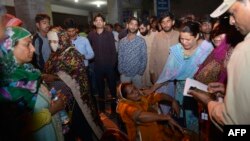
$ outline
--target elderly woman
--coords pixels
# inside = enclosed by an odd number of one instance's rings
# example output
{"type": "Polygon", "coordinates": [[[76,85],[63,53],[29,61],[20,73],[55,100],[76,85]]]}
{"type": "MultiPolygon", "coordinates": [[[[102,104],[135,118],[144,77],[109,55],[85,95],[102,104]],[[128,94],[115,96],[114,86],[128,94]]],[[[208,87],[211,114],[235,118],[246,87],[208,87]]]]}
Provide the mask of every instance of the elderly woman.
{"type": "Polygon", "coordinates": [[[158,114],[157,111],[158,110],[157,105],[158,101],[164,101],[172,103],[174,109],[178,110],[178,105],[172,97],[165,94],[157,93],[152,94],[148,95],[144,95],[144,93],[138,90],[133,84],[129,83],[123,83],[118,86],[118,95],[119,101],[117,107],[117,113],[119,113],[124,123],[125,123],[128,135],[129,141],[150,141],[159,140],[164,141],[169,140],[173,140],[175,139],[170,137],[172,136],[168,136],[167,130],[157,122],[163,121],[161,122],[167,121],[170,126],[174,128],[175,127],[182,131],[184,130],[172,119],[170,115],[158,114]]]}
{"type": "Polygon", "coordinates": [[[86,72],[86,68],[83,62],[84,58],[76,49],[71,43],[67,35],[67,33],[57,28],[55,28],[48,32],[48,37],[51,48],[53,52],[48,60],[45,65],[43,77],[45,81],[50,82],[57,81],[56,83],[61,85],[61,86],[65,85],[69,87],[72,92],[75,101],[72,108],[73,108],[71,129],[75,139],[86,140],[91,141],[94,134],[99,140],[103,132],[101,128],[102,128],[102,124],[99,116],[95,106],[92,100],[89,90],[88,80],[86,72]]]}
{"type": "MultiPolygon", "coordinates": [[[[203,62],[213,49],[212,44],[205,40],[199,40],[199,24],[196,22],[190,21],[185,23],[180,29],[180,43],[177,44],[170,47],[170,54],[167,60],[163,70],[160,76],[157,81],[151,89],[152,92],[163,86],[164,84],[177,82],[175,88],[177,92],[170,94],[178,100],[183,109],[180,113],[180,115],[184,120],[183,124],[185,124],[187,128],[198,134],[198,124],[197,105],[195,100],[189,97],[184,97],[183,94],[184,86],[186,78],[192,78],[198,69],[199,65],[203,63],[203,62]]],[[[169,112],[168,111],[163,108],[163,113],[169,112]]]]}
{"type": "MultiPolygon", "coordinates": [[[[32,58],[35,50],[31,42],[31,35],[28,31],[23,28],[17,27],[8,27],[6,30],[7,37],[4,42],[1,46],[0,59],[1,72],[0,81],[0,98],[1,102],[11,102],[16,104],[19,109],[25,109],[31,114],[30,119],[28,125],[29,129],[34,133],[33,136],[35,140],[43,140],[60,141],[64,139],[61,133],[61,127],[56,124],[57,117],[52,115],[63,109],[64,105],[63,96],[60,96],[58,101],[56,101],[52,106],[50,100],[50,95],[46,87],[41,83],[40,78],[41,75],[39,71],[33,68],[33,66],[28,63],[32,58]]],[[[17,119],[18,118],[22,117],[22,113],[17,119]]]]}

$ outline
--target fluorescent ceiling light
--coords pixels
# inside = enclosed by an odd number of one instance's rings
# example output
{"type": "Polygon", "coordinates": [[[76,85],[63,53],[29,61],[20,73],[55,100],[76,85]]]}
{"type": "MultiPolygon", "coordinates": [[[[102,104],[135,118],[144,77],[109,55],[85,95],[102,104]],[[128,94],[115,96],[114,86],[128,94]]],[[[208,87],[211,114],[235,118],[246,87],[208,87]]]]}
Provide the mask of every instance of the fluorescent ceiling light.
{"type": "Polygon", "coordinates": [[[78,3],[78,0],[74,0],[74,2],[78,3]]]}
{"type": "Polygon", "coordinates": [[[100,7],[102,5],[106,5],[108,3],[105,1],[95,1],[91,2],[91,4],[96,5],[98,7],[100,7]]]}

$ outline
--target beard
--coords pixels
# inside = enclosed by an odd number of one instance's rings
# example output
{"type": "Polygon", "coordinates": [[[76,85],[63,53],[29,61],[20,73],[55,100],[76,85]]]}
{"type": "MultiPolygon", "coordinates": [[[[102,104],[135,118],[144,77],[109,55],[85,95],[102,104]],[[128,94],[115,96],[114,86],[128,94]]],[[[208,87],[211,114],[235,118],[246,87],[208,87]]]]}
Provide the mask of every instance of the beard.
{"type": "Polygon", "coordinates": [[[211,33],[211,29],[210,31],[206,30],[207,31],[201,31],[202,34],[210,34],[211,33]]]}
{"type": "Polygon", "coordinates": [[[146,36],[148,34],[148,30],[147,30],[143,32],[140,32],[142,36],[146,36]]]}
{"type": "Polygon", "coordinates": [[[163,28],[162,30],[167,33],[168,32],[169,32],[174,28],[163,28]]]}

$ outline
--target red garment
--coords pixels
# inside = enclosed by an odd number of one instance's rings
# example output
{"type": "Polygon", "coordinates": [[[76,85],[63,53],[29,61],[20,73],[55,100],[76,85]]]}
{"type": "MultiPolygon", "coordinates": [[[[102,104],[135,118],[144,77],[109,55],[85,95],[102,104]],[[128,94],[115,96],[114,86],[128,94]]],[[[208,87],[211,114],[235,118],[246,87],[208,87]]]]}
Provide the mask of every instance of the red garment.
{"type": "MultiPolygon", "coordinates": [[[[228,43],[227,45],[226,38],[221,44],[221,45],[214,49],[210,55],[207,58],[199,68],[199,69],[194,76],[195,79],[205,84],[208,84],[212,82],[220,82],[226,84],[227,80],[227,71],[226,69],[227,63],[232,52],[232,49],[228,43]]],[[[200,104],[199,103],[198,110],[199,116],[199,120],[200,140],[203,141],[207,141],[211,140],[211,135],[214,136],[215,134],[219,135],[218,138],[223,135],[217,130],[219,129],[214,128],[214,126],[212,122],[211,122],[209,118],[205,119],[202,116],[202,114],[206,114],[207,118],[208,116],[207,109],[202,106],[204,105],[200,104]]]]}
{"type": "Polygon", "coordinates": [[[232,49],[229,44],[226,43],[226,38],[221,44],[221,45],[214,49],[212,52],[203,63],[199,68],[195,75],[194,76],[195,79],[205,84],[207,84],[213,82],[220,82],[226,84],[227,79],[227,75],[226,66],[232,51],[232,49]]]}
{"type": "Polygon", "coordinates": [[[4,17],[4,24],[6,27],[13,26],[21,26],[23,23],[21,20],[10,14],[5,14],[4,17]]]}

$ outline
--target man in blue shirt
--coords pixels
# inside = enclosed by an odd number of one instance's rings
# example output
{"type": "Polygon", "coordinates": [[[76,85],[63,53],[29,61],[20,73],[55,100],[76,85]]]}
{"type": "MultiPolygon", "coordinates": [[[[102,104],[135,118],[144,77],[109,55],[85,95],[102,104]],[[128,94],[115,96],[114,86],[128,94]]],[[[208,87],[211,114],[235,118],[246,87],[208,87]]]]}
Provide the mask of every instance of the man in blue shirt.
{"type": "MultiPolygon", "coordinates": [[[[94,57],[94,53],[88,39],[85,37],[79,36],[78,31],[78,25],[76,21],[73,19],[69,18],[64,21],[64,26],[69,37],[73,46],[75,46],[76,50],[83,56],[84,60],[84,62],[82,62],[86,67],[88,78],[90,81],[89,64],[89,60],[93,58],[94,57]]],[[[88,140],[92,141],[91,136],[92,136],[92,132],[86,120],[81,120],[85,117],[84,116],[83,114],[78,105],[78,106],[75,106],[74,111],[72,117],[72,121],[73,121],[71,126],[73,135],[73,138],[76,138],[80,140],[88,140]],[[84,132],[86,134],[81,134],[84,132]]],[[[89,83],[91,93],[93,93],[92,85],[91,84],[93,83],[89,83]]],[[[72,140],[74,139],[70,139],[68,140],[72,140]]]]}
{"type": "Polygon", "coordinates": [[[118,47],[118,69],[121,75],[120,78],[122,83],[123,82],[132,82],[137,88],[141,88],[142,86],[142,76],[145,70],[147,62],[147,47],[144,39],[143,38],[136,35],[138,30],[139,24],[139,22],[137,18],[133,17],[128,20],[128,35],[122,39],[120,41],[118,47]]]}
{"type": "Polygon", "coordinates": [[[78,51],[79,52],[83,55],[84,59],[84,65],[85,65],[87,69],[87,73],[89,81],[89,83],[91,94],[94,94],[95,92],[96,87],[95,84],[95,77],[93,71],[93,65],[89,64],[89,60],[90,60],[94,58],[94,53],[89,41],[86,37],[80,36],[78,33],[78,25],[74,19],[69,18],[67,19],[66,19],[64,23],[67,34],[68,34],[71,41],[72,45],[74,45],[78,51]]]}
{"type": "Polygon", "coordinates": [[[78,26],[76,22],[72,19],[67,19],[65,22],[65,27],[72,43],[81,54],[83,55],[84,59],[84,63],[86,67],[87,67],[89,63],[88,61],[93,58],[94,58],[94,53],[92,48],[90,44],[88,39],[85,37],[79,36],[77,32],[78,30],[78,26]]]}

